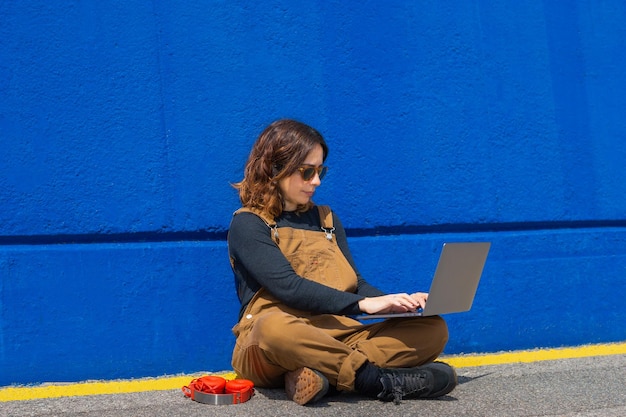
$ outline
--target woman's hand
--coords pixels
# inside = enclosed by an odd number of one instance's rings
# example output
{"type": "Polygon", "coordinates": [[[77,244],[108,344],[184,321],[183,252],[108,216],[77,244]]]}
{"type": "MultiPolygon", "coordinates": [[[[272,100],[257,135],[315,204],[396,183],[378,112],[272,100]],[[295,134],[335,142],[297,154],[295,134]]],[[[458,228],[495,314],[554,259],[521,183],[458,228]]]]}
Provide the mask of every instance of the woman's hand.
{"type": "Polygon", "coordinates": [[[412,293],[411,296],[419,305],[418,309],[419,308],[425,308],[428,297],[428,293],[416,292],[417,293],[412,293]]]}
{"type": "Polygon", "coordinates": [[[385,313],[396,313],[411,312],[421,308],[425,307],[428,294],[424,293],[414,293],[410,295],[406,293],[400,293],[396,294],[391,294],[383,296],[365,298],[359,301],[358,304],[361,311],[368,314],[385,313]]]}

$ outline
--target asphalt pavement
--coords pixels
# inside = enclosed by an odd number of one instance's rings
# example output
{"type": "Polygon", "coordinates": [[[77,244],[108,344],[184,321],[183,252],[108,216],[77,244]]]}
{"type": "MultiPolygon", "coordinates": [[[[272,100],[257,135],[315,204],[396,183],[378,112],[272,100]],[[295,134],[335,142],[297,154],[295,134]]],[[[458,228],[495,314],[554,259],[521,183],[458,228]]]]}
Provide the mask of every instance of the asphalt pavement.
{"type": "Polygon", "coordinates": [[[282,390],[257,389],[254,397],[244,404],[215,406],[198,403],[184,397],[180,390],[155,391],[129,394],[103,395],[5,402],[0,404],[0,416],[97,416],[101,417],[186,416],[325,416],[415,416],[420,415],[443,416],[573,416],[596,417],[626,416],[626,354],[583,358],[458,368],[459,386],[449,395],[437,400],[407,400],[398,405],[380,402],[352,394],[341,394],[328,397],[315,404],[300,406],[288,400],[282,390]]]}

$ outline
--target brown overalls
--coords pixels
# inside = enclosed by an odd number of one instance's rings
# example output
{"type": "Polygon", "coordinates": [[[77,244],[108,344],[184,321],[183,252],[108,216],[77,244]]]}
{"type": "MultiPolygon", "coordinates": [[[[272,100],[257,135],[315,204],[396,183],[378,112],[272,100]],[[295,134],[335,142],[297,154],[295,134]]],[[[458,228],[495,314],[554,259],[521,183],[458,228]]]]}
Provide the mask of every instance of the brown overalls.
{"type": "MultiPolygon", "coordinates": [[[[283,385],[285,373],[305,366],[320,371],[339,391],[354,391],[355,372],[367,361],[384,368],[417,366],[435,360],[443,350],[448,338],[447,326],[441,317],[423,317],[386,320],[382,322],[366,325],[345,315],[315,314],[288,307],[269,294],[265,289],[260,289],[248,305],[239,323],[232,329],[237,339],[232,360],[233,368],[240,377],[252,380],[258,387],[279,387],[283,385]]],[[[333,235],[332,214],[328,206],[318,206],[324,231],[301,230],[288,227],[277,228],[275,222],[258,212],[242,208],[236,214],[242,211],[252,212],[262,218],[269,228],[273,239],[299,275],[339,290],[352,292],[356,291],[357,279],[355,272],[341,251],[333,235]]]]}

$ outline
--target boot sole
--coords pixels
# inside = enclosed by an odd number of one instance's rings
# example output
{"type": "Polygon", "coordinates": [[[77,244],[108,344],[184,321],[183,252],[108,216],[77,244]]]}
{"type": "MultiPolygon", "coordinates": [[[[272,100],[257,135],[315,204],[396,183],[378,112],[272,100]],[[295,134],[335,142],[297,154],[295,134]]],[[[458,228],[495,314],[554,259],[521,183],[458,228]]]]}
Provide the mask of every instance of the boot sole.
{"type": "Polygon", "coordinates": [[[305,367],[294,371],[289,372],[285,374],[285,390],[288,398],[300,405],[305,405],[305,404],[317,401],[323,397],[328,392],[329,386],[328,380],[322,374],[317,371],[305,367]]]}

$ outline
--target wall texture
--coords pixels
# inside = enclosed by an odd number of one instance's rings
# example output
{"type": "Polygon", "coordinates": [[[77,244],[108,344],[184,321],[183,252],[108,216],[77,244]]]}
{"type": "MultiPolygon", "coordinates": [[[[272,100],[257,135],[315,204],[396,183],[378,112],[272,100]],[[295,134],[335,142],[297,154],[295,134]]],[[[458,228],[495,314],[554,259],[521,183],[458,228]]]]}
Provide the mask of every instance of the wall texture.
{"type": "Polygon", "coordinates": [[[343,1],[253,2],[192,0],[176,5],[165,2],[3,2],[0,8],[0,331],[0,384],[149,376],[230,369],[231,332],[238,310],[224,243],[231,214],[239,202],[229,183],[240,180],[248,149],[265,125],[278,118],[294,117],[317,127],[329,141],[331,170],[315,200],[333,206],[347,228],[353,252],[363,276],[387,291],[427,290],[443,241],[490,240],[492,247],[472,312],[448,316],[451,338],[446,353],[478,352],[625,340],[624,278],[626,274],[626,118],[626,74],[618,58],[626,54],[626,6],[623,1],[519,2],[361,2],[358,6],[343,1]]]}

